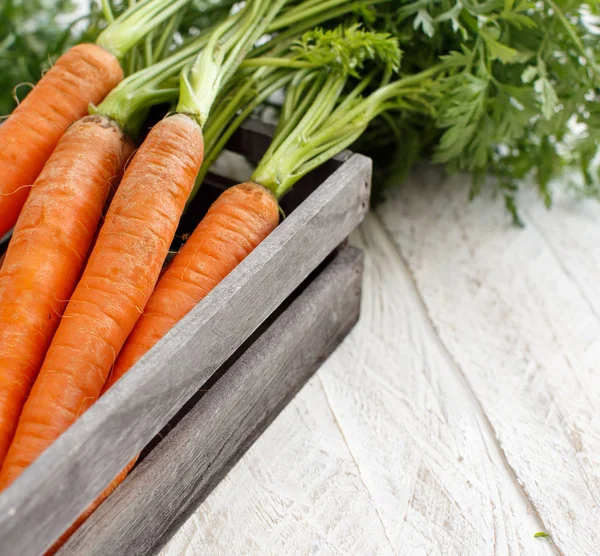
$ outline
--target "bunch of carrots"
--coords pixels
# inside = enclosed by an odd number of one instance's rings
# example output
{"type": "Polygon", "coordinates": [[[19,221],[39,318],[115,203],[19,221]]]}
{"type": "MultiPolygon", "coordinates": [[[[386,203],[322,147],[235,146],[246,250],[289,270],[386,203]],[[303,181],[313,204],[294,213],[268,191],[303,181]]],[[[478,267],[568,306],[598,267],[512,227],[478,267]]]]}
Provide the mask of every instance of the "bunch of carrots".
{"type": "MultiPolygon", "coordinates": [[[[280,221],[279,201],[302,177],[353,143],[379,114],[394,110],[427,111],[426,85],[438,69],[399,79],[400,51],[395,38],[353,25],[325,31],[313,27],[355,8],[352,1],[249,0],[194,39],[178,43],[174,39],[177,19],[189,0],[142,0],[116,18],[107,10],[108,26],[96,43],[74,47],[61,57],[0,128],[0,234],[13,230],[0,273],[0,490],[8,487],[59,436],[273,231],[280,221]],[[165,265],[182,214],[202,183],[208,169],[239,125],[263,102],[281,88],[287,93],[271,146],[249,180],[223,192],[170,263],[165,265]],[[124,79],[123,56],[143,43],[144,61],[124,79]],[[135,148],[152,107],[163,116],[135,148]]],[[[63,541],[127,475],[133,460],[59,542],[63,541]]]]}

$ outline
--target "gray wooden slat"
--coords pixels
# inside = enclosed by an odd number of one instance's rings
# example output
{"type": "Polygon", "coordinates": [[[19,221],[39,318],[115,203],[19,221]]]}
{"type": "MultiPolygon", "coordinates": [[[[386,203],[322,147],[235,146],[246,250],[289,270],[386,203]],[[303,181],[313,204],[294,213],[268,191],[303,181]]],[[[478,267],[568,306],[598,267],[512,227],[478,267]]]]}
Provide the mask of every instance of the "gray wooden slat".
{"type": "Polygon", "coordinates": [[[147,555],[157,552],[224,476],[334,349],[357,321],[360,308],[362,253],[354,248],[345,248],[310,285],[269,327],[247,350],[184,418],[134,471],[130,476],[71,539],[63,548],[58,556],[100,556],[108,554],[147,555]]]}
{"type": "Polygon", "coordinates": [[[360,155],[354,155],[334,173],[200,304],[192,311],[113,388],[87,412],[27,469],[15,483],[0,495],[0,544],[19,556],[38,555],[54,542],[134,455],[139,452],[213,373],[362,220],[368,207],[372,161],[360,155]]]}

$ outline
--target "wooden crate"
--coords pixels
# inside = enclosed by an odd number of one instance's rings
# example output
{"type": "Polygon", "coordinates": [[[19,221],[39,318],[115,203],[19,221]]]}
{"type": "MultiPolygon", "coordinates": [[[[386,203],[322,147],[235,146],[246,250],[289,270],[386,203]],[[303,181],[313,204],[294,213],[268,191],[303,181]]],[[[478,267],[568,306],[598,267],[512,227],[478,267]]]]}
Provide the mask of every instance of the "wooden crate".
{"type": "MultiPolygon", "coordinates": [[[[42,554],[135,455],[147,447],[144,460],[65,547],[62,554],[154,554],[224,475],[338,343],[358,317],[361,258],[355,249],[337,249],[367,212],[370,191],[371,161],[360,155],[344,153],[303,180],[285,200],[284,209],[288,216],[277,229],[86,413],[30,466],[0,497],[0,554],[24,556],[42,554]],[[160,443],[154,439],[168,425],[172,430],[160,443]],[[198,391],[209,391],[199,399],[198,391]]],[[[269,144],[269,129],[253,121],[236,136],[232,148],[256,162],[269,144]]]]}

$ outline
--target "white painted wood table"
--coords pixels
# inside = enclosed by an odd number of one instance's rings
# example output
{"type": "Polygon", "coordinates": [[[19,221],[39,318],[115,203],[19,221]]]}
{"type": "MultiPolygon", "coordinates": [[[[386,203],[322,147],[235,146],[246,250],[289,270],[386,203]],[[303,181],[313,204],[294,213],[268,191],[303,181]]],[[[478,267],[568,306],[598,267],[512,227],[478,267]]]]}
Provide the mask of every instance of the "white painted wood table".
{"type": "Polygon", "coordinates": [[[258,554],[417,555],[527,555],[558,554],[592,556],[600,551],[600,204],[560,196],[549,214],[532,192],[519,199],[526,229],[512,228],[499,199],[481,198],[468,205],[466,178],[445,178],[437,168],[425,168],[370,216],[353,240],[367,251],[362,319],[352,334],[269,428],[166,547],[162,556],[258,554]],[[537,531],[547,531],[553,539],[533,537],[537,531]]]}

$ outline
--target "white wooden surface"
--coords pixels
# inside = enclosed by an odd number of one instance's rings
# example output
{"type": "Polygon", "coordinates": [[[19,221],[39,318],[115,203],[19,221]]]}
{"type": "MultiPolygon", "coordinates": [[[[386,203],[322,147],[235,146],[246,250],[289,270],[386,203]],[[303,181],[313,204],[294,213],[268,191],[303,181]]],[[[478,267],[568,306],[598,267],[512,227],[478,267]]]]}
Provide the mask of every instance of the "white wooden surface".
{"type": "Polygon", "coordinates": [[[353,240],[367,250],[363,314],[358,327],[165,548],[161,556],[262,554],[528,555],[560,554],[586,556],[600,553],[600,216],[600,205],[559,196],[551,214],[529,193],[519,199],[527,228],[513,229],[498,199],[481,198],[467,205],[467,184],[463,177],[445,178],[436,168],[424,168],[371,215],[353,240]],[[533,538],[537,531],[547,531],[553,539],[533,538]]]}

